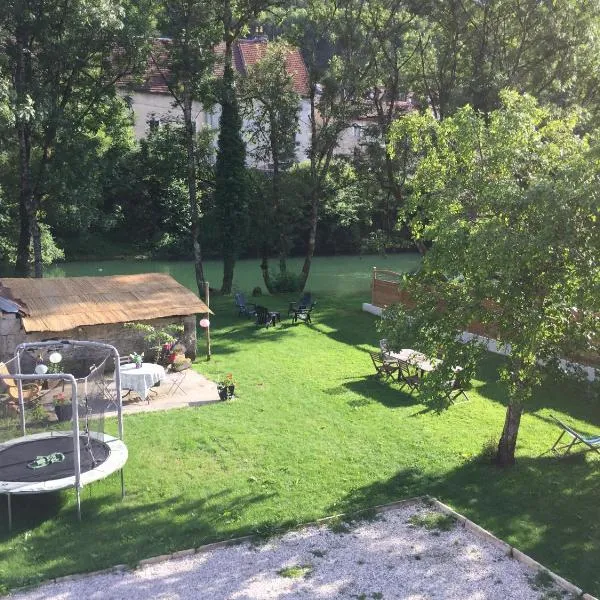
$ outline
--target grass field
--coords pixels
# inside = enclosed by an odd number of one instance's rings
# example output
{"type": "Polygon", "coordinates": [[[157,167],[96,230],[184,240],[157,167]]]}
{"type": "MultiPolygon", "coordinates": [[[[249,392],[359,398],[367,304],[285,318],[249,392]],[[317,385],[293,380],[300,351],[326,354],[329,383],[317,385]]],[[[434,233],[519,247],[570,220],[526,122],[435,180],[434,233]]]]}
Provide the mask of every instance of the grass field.
{"type": "MultiPolygon", "coordinates": [[[[376,318],[359,310],[363,295],[320,296],[313,326],[284,322],[276,328],[260,329],[234,313],[232,299],[214,298],[213,357],[209,363],[199,359],[196,369],[212,378],[232,372],[236,380],[236,400],[209,406],[125,417],[125,433],[130,455],[126,470],[127,497],[121,502],[118,475],[83,489],[83,522],[75,521],[74,493],[14,500],[16,529],[8,535],[5,508],[0,507],[0,584],[6,589],[65,574],[97,569],[254,532],[260,533],[338,513],[423,494],[432,494],[591,593],[600,594],[600,460],[588,454],[561,461],[541,455],[552,445],[559,431],[548,420],[550,413],[563,418],[584,432],[600,432],[600,409],[597,394],[580,385],[550,381],[536,395],[522,421],[517,466],[504,472],[477,459],[484,444],[499,435],[504,418],[505,392],[494,380],[500,358],[490,355],[473,383],[469,402],[454,406],[442,414],[431,413],[414,397],[376,379],[367,351],[377,345],[376,318]]],[[[285,309],[285,300],[265,297],[264,301],[271,309],[285,309]]]]}

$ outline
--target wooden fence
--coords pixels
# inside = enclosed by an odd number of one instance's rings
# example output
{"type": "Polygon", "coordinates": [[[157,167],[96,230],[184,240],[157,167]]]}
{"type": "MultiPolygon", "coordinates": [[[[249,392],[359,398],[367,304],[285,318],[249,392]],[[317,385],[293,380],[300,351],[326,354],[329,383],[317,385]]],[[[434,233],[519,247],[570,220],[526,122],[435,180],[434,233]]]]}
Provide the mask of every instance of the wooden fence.
{"type": "MultiPolygon", "coordinates": [[[[406,292],[400,290],[399,286],[402,275],[393,271],[379,269],[373,267],[371,287],[372,296],[370,303],[382,309],[394,304],[402,304],[408,307],[414,306],[414,303],[406,292]]],[[[493,325],[489,325],[485,326],[478,322],[471,322],[465,331],[468,333],[493,339],[495,338],[495,329],[493,325]]],[[[569,357],[569,360],[577,362],[582,364],[600,368],[600,355],[589,353],[581,353],[569,357]]]]}

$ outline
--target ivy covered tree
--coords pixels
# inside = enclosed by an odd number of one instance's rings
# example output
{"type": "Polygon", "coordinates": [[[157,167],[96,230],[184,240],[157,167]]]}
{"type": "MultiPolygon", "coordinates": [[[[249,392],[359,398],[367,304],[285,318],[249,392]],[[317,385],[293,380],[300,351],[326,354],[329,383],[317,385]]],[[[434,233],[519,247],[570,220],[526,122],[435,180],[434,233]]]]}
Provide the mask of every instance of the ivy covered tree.
{"type": "Polygon", "coordinates": [[[413,189],[410,204],[412,233],[430,246],[418,273],[406,279],[403,288],[412,302],[389,312],[382,325],[389,338],[404,345],[410,340],[430,355],[445,359],[437,377],[432,378],[425,397],[439,402],[444,381],[451,379],[453,365],[471,366],[480,356],[473,343],[461,344],[457,338],[475,322],[510,352],[498,376],[507,385],[509,401],[496,459],[503,466],[513,464],[521,417],[533,390],[540,382],[546,369],[557,365],[560,358],[576,358],[580,352],[596,351],[600,337],[600,264],[597,259],[600,249],[600,147],[597,137],[580,136],[577,115],[556,116],[529,97],[506,91],[501,94],[502,106],[485,118],[468,105],[440,123],[432,117],[412,116],[397,121],[395,135],[410,140],[421,159],[411,183],[413,189]]]}

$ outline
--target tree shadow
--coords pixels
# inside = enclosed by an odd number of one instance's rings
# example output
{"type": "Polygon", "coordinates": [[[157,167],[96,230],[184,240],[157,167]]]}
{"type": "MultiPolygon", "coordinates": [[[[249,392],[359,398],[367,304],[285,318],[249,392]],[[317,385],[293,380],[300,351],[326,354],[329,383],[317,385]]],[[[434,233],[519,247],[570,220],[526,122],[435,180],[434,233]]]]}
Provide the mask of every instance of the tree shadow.
{"type": "Polygon", "coordinates": [[[117,563],[134,564],[141,559],[179,550],[196,547],[210,542],[252,534],[276,526],[266,521],[255,525],[235,526],[235,516],[243,514],[250,506],[267,501],[273,493],[239,494],[229,488],[194,501],[184,501],[177,497],[136,505],[121,500],[119,492],[95,494],[91,497],[86,493],[92,486],[84,488],[82,495],[82,521],[78,523],[73,505],[63,508],[61,515],[55,512],[65,504],[68,492],[41,495],[37,498],[13,498],[13,532],[7,532],[7,513],[5,503],[0,509],[0,540],[16,540],[10,546],[6,544],[0,554],[0,562],[10,566],[11,559],[16,560],[13,545],[22,546],[19,540],[26,536],[25,548],[21,547],[19,561],[35,562],[35,575],[23,580],[9,568],[3,572],[3,584],[8,588],[21,587],[52,577],[107,568],[117,563]],[[86,552],[82,552],[82,538],[88,539],[90,543],[86,552]]]}
{"type": "Polygon", "coordinates": [[[434,496],[475,522],[589,592],[597,595],[600,591],[600,573],[597,568],[600,545],[600,461],[588,454],[577,454],[565,460],[552,457],[519,457],[515,467],[504,470],[477,460],[467,462],[442,476],[432,476],[411,468],[401,469],[391,478],[354,490],[334,506],[330,507],[331,512],[351,512],[400,499],[427,494],[434,496]]]}
{"type": "Polygon", "coordinates": [[[379,403],[389,408],[397,408],[418,405],[419,403],[418,399],[406,391],[400,388],[397,383],[386,382],[378,379],[376,375],[373,375],[351,380],[343,384],[343,388],[352,391],[366,401],[379,403]]]}

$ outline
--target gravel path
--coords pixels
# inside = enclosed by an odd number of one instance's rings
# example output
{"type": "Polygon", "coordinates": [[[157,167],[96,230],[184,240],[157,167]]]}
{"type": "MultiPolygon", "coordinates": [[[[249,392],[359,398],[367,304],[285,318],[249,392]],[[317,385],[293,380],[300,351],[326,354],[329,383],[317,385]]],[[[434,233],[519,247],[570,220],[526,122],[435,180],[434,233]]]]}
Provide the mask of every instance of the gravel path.
{"type": "Polygon", "coordinates": [[[13,596],[21,600],[80,600],[146,599],[155,600],[258,600],[277,599],[434,600],[535,600],[565,597],[559,589],[540,586],[545,582],[525,565],[508,557],[499,549],[470,531],[450,523],[439,513],[423,503],[397,509],[380,515],[373,520],[354,523],[344,532],[335,533],[325,526],[314,526],[273,538],[261,545],[243,544],[145,566],[134,571],[91,576],[44,586],[13,596]]]}

